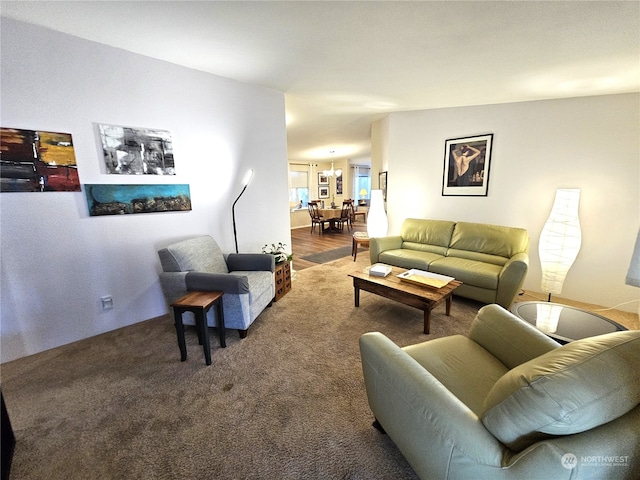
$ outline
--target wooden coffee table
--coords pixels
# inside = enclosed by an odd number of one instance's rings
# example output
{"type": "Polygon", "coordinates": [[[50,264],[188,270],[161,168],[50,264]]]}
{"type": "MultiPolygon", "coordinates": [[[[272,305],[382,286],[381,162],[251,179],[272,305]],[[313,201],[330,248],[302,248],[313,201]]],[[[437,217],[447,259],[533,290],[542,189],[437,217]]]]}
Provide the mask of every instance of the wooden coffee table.
{"type": "Polygon", "coordinates": [[[393,266],[391,273],[386,277],[369,276],[368,269],[359,271],[349,274],[353,279],[355,299],[355,307],[359,307],[360,290],[364,290],[389,299],[423,310],[424,314],[424,333],[428,335],[430,327],[430,313],[434,308],[446,301],[446,315],[450,316],[453,291],[463,283],[454,279],[443,287],[439,288],[417,285],[400,280],[397,276],[407,270],[393,266]]]}

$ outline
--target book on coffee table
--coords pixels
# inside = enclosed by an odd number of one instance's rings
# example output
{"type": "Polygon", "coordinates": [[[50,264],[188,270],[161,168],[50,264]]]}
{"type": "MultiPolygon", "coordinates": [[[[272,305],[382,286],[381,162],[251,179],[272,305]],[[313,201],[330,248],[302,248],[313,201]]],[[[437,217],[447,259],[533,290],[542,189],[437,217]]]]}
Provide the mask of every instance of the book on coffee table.
{"type": "Polygon", "coordinates": [[[380,264],[375,264],[369,268],[369,275],[372,276],[384,277],[388,276],[391,272],[392,271],[392,267],[388,265],[380,264]]]}
{"type": "Polygon", "coordinates": [[[400,280],[419,285],[437,288],[441,288],[450,282],[455,279],[452,277],[416,269],[412,269],[397,276],[400,280]]]}

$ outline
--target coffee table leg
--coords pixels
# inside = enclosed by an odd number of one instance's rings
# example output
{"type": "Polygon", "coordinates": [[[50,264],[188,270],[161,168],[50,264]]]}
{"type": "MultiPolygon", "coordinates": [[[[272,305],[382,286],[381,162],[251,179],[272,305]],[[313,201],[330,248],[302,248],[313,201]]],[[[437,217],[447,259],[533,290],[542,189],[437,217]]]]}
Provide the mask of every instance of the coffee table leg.
{"type": "Polygon", "coordinates": [[[359,305],[360,289],[356,286],[354,284],[354,293],[355,307],[359,307],[359,305]]]}
{"type": "Polygon", "coordinates": [[[424,334],[429,334],[430,326],[430,313],[431,313],[430,309],[426,308],[424,310],[424,334]]]}
{"type": "Polygon", "coordinates": [[[446,298],[446,315],[449,316],[450,316],[450,312],[452,303],[452,295],[450,295],[450,296],[446,298]]]}

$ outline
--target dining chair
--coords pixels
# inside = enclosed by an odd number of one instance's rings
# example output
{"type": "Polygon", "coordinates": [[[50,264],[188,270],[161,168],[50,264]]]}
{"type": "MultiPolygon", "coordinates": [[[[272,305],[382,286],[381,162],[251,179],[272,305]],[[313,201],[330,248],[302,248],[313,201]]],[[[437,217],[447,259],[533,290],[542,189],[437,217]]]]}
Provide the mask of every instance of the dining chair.
{"type": "Polygon", "coordinates": [[[344,200],[342,206],[341,215],[339,221],[339,229],[342,231],[346,223],[348,231],[352,231],[352,214],[353,208],[352,201],[348,200],[344,200]]]}
{"type": "Polygon", "coordinates": [[[322,215],[320,215],[317,202],[311,200],[308,204],[308,208],[311,219],[312,224],[311,225],[311,234],[314,230],[316,224],[320,226],[319,230],[319,234],[323,233],[324,225],[325,221],[326,221],[322,215]]]}

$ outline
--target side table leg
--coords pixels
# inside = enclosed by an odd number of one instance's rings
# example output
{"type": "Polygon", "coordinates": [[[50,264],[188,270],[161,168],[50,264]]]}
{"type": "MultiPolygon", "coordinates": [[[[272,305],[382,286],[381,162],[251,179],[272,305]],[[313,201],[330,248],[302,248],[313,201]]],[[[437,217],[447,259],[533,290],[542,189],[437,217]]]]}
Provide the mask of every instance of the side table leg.
{"type": "Polygon", "coordinates": [[[181,357],[181,361],[185,361],[187,358],[186,344],[184,330],[184,325],[182,319],[182,311],[179,309],[174,307],[174,312],[175,326],[177,337],[178,344],[180,351],[181,357]]]}
{"type": "Polygon", "coordinates": [[[355,307],[359,307],[360,291],[359,287],[358,287],[354,285],[354,295],[355,307]]]}
{"type": "Polygon", "coordinates": [[[207,322],[205,313],[204,309],[200,309],[196,315],[196,319],[197,327],[200,332],[203,346],[206,365],[211,365],[211,358],[210,343],[207,322]]]}

